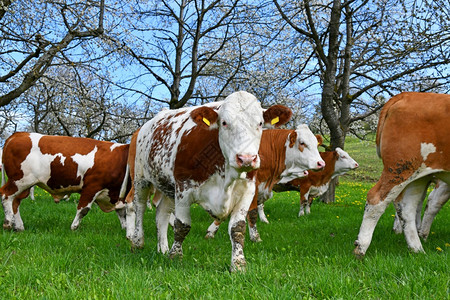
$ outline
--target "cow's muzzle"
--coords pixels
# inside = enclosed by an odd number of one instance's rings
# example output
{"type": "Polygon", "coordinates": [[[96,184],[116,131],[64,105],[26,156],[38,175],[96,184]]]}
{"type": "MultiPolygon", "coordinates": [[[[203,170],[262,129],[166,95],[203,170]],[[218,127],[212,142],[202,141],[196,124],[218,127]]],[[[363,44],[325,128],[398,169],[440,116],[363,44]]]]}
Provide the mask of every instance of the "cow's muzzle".
{"type": "Polygon", "coordinates": [[[237,154],[236,157],[236,162],[239,169],[244,171],[248,171],[259,168],[259,159],[258,155],[251,155],[237,154]]]}

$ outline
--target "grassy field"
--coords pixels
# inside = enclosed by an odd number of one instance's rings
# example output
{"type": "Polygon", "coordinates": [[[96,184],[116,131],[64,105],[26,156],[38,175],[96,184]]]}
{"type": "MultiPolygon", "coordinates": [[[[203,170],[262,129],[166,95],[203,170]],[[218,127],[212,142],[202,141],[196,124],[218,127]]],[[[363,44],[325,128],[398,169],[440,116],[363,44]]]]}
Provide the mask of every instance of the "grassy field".
{"type": "Polygon", "coordinates": [[[364,260],[358,261],[353,257],[352,252],[362,218],[366,194],[376,180],[381,170],[381,163],[376,156],[373,143],[351,140],[345,148],[361,165],[360,169],[342,178],[337,189],[336,202],[331,204],[314,203],[309,216],[298,218],[298,192],[275,193],[274,198],[266,203],[266,211],[270,224],[257,224],[264,242],[256,244],[246,239],[245,250],[248,266],[246,274],[229,274],[231,247],[225,223],[212,241],[203,238],[211,219],[199,206],[192,206],[192,228],[183,246],[185,258],[172,260],[156,252],[156,231],[154,219],[155,210],[146,212],[146,248],[133,253],[115,214],[104,214],[96,205],[85,218],[75,233],[69,229],[77,208],[73,200],[55,204],[50,197],[39,190],[36,201],[24,200],[20,209],[26,230],[20,233],[0,231],[0,297],[4,299],[190,299],[437,299],[450,299],[450,255],[450,206],[444,207],[433,224],[432,233],[424,246],[426,254],[413,254],[408,251],[404,237],[392,232],[394,210],[390,206],[377,225],[372,243],[364,260]]]}

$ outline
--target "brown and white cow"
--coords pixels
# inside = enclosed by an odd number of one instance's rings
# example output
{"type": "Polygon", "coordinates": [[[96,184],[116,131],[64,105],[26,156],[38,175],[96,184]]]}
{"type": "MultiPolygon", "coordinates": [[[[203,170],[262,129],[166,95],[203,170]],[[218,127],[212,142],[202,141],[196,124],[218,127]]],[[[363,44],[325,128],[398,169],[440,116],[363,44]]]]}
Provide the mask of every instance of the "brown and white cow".
{"type": "Polygon", "coordinates": [[[416,93],[411,92],[399,94],[388,101],[384,106],[380,114],[376,136],[377,152],[382,159],[384,168],[380,178],[376,185],[368,192],[365,210],[358,237],[355,243],[354,254],[359,258],[364,256],[370,244],[376,224],[388,205],[393,201],[400,218],[404,223],[404,230],[405,238],[410,249],[415,252],[424,252],[418,234],[415,221],[417,206],[421,202],[424,192],[430,181],[434,178],[440,179],[448,184],[450,183],[450,138],[448,134],[450,130],[450,95],[427,93],[416,93]]]}
{"type": "MultiPolygon", "coordinates": [[[[257,172],[256,181],[257,189],[248,213],[249,231],[250,239],[255,242],[261,241],[256,225],[258,204],[264,202],[272,196],[272,187],[279,182],[286,182],[291,180],[308,174],[307,170],[319,170],[326,166],[319,153],[318,147],[322,142],[322,136],[315,136],[306,125],[299,125],[296,130],[275,129],[271,130],[264,130],[263,133],[259,150],[259,155],[261,159],[261,165],[257,172]]],[[[220,221],[216,220],[209,226],[205,238],[213,238],[219,227],[220,221]]]]}
{"type": "Polygon", "coordinates": [[[104,212],[117,211],[122,227],[126,227],[125,215],[126,217],[125,206],[119,200],[119,194],[126,170],[129,145],[120,144],[84,138],[43,135],[36,133],[17,132],[6,140],[3,152],[3,165],[9,181],[0,189],[5,216],[3,227],[20,231],[24,230],[23,222],[20,215],[19,208],[21,200],[27,196],[31,187],[37,185],[50,193],[57,200],[70,193],[80,193],[80,198],[75,218],[71,226],[72,231],[77,229],[81,220],[89,211],[94,200],[104,212]]]}
{"type": "MultiPolygon", "coordinates": [[[[273,189],[276,191],[287,191],[291,190],[296,191],[300,191],[300,208],[298,216],[302,216],[305,214],[310,214],[310,207],[314,198],[320,196],[327,191],[330,181],[338,176],[343,175],[349,171],[358,168],[359,164],[345,151],[338,147],[333,151],[320,152],[320,154],[326,165],[324,169],[316,172],[309,172],[307,176],[295,179],[285,184],[279,184],[273,189]]],[[[262,220],[265,218],[260,215],[264,215],[263,208],[263,203],[258,206],[258,211],[262,220]]]]}
{"type": "Polygon", "coordinates": [[[190,207],[191,203],[198,203],[216,219],[223,220],[230,215],[229,232],[232,245],[231,270],[238,270],[244,268],[246,264],[243,251],[246,215],[255,191],[255,170],[259,168],[260,162],[258,151],[264,124],[277,126],[286,123],[292,115],[291,110],[283,106],[275,105],[264,111],[255,97],[249,93],[241,91],[229,95],[224,101],[186,108],[162,111],[140,129],[137,135],[133,182],[134,192],[133,205],[128,204],[127,215],[127,235],[131,240],[133,247],[142,247],[144,235],[142,223],[148,195],[154,188],[163,194],[156,212],[156,219],[158,231],[158,250],[164,253],[169,252],[169,257],[182,256],[182,244],[191,227],[190,207]],[[169,251],[167,237],[167,230],[170,214],[175,211],[174,234],[174,243],[169,251]]]}

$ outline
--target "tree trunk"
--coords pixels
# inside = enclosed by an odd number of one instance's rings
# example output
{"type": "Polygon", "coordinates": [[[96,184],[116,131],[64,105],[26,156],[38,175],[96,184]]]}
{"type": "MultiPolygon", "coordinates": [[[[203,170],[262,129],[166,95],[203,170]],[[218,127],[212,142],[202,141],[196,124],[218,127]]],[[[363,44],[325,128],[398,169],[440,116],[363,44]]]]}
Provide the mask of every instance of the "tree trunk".
{"type": "Polygon", "coordinates": [[[330,182],[328,190],[323,194],[321,195],[319,199],[321,202],[328,203],[335,202],[335,190],[336,186],[338,183],[339,177],[333,178],[330,182]]]}

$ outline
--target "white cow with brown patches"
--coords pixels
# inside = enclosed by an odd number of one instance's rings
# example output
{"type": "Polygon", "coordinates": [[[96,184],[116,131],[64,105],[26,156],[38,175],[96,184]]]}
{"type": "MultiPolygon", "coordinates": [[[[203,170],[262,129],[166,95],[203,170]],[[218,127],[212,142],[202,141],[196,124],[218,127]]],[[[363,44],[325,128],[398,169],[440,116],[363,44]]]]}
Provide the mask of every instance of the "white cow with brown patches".
{"type": "Polygon", "coordinates": [[[130,156],[134,156],[131,163],[134,193],[134,201],[128,205],[127,216],[127,234],[134,247],[142,247],[144,235],[142,223],[148,195],[156,189],[162,193],[161,201],[157,207],[156,218],[158,233],[158,250],[164,253],[168,252],[171,257],[182,255],[182,244],[191,227],[190,207],[191,203],[198,203],[215,218],[222,220],[231,216],[228,228],[232,245],[231,270],[239,270],[244,268],[246,264],[243,251],[245,228],[245,218],[255,191],[255,170],[259,168],[260,160],[258,152],[263,126],[282,125],[290,119],[292,111],[284,106],[272,106],[264,112],[255,96],[243,91],[230,94],[224,101],[205,105],[174,110],[166,110],[159,113],[139,130],[130,146],[130,156]],[[168,223],[170,215],[174,210],[175,215],[174,228],[174,243],[169,251],[167,236],[168,223]]]}
{"type": "Polygon", "coordinates": [[[77,229],[81,220],[88,212],[95,201],[104,212],[117,211],[122,227],[126,227],[125,216],[125,207],[119,200],[119,194],[126,171],[129,144],[126,145],[83,138],[60,136],[51,136],[34,133],[18,132],[9,137],[6,141],[3,151],[3,167],[8,177],[8,181],[0,189],[5,216],[3,228],[20,231],[24,230],[23,222],[20,215],[19,208],[21,200],[28,196],[30,188],[37,185],[47,191],[56,199],[60,199],[65,195],[72,193],[81,193],[76,215],[71,226],[72,231],[77,229]]]}
{"type": "Polygon", "coordinates": [[[355,246],[354,254],[358,257],[363,257],[369,247],[376,224],[388,205],[393,202],[400,217],[404,223],[404,232],[407,243],[410,249],[415,252],[424,252],[419,237],[415,221],[417,208],[430,181],[436,178],[450,184],[450,139],[448,133],[450,129],[450,95],[427,93],[401,93],[388,101],[381,111],[376,135],[377,153],[382,159],[384,167],[382,174],[378,182],[368,193],[364,216],[355,246]]]}

